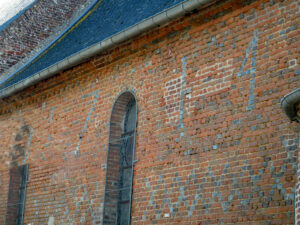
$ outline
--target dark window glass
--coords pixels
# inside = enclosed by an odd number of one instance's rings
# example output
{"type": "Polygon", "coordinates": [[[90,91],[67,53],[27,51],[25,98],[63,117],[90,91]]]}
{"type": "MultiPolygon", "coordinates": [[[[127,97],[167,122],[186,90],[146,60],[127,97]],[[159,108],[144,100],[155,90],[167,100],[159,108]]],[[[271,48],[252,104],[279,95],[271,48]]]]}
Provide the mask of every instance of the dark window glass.
{"type": "Polygon", "coordinates": [[[7,207],[5,223],[7,225],[23,225],[23,222],[25,206],[26,188],[28,176],[28,165],[23,165],[21,166],[12,168],[10,171],[10,179],[9,190],[8,194],[7,207]]]}
{"type": "Polygon", "coordinates": [[[121,99],[119,102],[118,99],[112,113],[110,128],[110,139],[107,162],[106,186],[105,191],[105,198],[103,218],[103,224],[112,224],[123,225],[130,224],[131,201],[132,191],[132,179],[133,175],[134,153],[135,137],[136,125],[136,103],[135,98],[131,95],[127,94],[127,99],[121,99]]]}

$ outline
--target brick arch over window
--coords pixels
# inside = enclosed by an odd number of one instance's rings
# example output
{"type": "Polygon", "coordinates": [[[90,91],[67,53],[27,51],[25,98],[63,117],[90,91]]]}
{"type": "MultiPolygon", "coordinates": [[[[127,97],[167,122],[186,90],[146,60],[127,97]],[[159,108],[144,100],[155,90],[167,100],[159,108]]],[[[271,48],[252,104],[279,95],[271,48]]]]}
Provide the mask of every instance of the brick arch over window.
{"type": "Polygon", "coordinates": [[[132,195],[132,184],[134,160],[135,137],[136,133],[137,107],[136,99],[133,93],[129,92],[124,92],[117,98],[112,111],[110,122],[110,131],[107,161],[106,181],[104,202],[103,219],[103,224],[119,224],[121,225],[130,224],[131,203],[132,195]]]}

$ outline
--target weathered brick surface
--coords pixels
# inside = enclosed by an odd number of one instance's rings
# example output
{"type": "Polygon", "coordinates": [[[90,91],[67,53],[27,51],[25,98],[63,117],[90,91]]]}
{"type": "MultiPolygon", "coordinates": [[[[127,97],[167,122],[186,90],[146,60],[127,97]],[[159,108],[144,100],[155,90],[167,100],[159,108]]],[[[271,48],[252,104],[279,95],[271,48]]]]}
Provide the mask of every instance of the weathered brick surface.
{"type": "MultiPolygon", "coordinates": [[[[78,17],[78,13],[79,15],[91,1],[89,0],[75,0],[55,1],[41,0],[28,9],[18,18],[7,27],[7,28],[0,32],[0,72],[1,76],[14,70],[7,70],[9,69],[24,59],[28,60],[30,58],[43,48],[60,32],[67,27],[68,23],[72,22],[74,16],[78,17]]],[[[18,64],[18,68],[22,65],[18,64]]]]}
{"type": "Polygon", "coordinates": [[[281,110],[279,101],[282,96],[299,86],[300,63],[299,52],[299,18],[300,5],[295,1],[224,1],[199,12],[187,16],[148,33],[58,75],[29,88],[22,92],[1,101],[0,125],[1,129],[0,224],[4,220],[8,183],[8,172],[17,144],[25,151],[25,157],[15,157],[14,162],[20,164],[29,163],[29,179],[24,223],[43,224],[54,218],[56,224],[100,224],[102,216],[110,113],[115,100],[122,91],[131,90],[137,95],[138,119],[134,175],[132,215],[132,224],[294,224],[294,211],[299,212],[299,197],[296,198],[296,211],[294,205],[297,165],[297,154],[299,139],[299,126],[291,123],[281,110]]]}

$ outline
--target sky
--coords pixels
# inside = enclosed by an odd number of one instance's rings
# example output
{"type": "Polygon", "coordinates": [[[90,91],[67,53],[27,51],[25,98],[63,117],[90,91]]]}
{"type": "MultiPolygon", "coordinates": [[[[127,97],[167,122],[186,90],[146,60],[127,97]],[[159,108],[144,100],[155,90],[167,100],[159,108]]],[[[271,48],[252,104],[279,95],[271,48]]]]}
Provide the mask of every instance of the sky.
{"type": "Polygon", "coordinates": [[[0,0],[0,26],[15,15],[20,11],[32,3],[35,0],[0,0]]]}

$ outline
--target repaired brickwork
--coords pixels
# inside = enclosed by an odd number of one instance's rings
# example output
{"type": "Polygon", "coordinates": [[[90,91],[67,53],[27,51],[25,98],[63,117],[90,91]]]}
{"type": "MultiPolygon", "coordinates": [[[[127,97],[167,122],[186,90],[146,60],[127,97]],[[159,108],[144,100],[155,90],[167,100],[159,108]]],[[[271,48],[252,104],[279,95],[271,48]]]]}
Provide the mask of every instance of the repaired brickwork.
{"type": "Polygon", "coordinates": [[[135,94],[138,109],[132,208],[132,224],[300,224],[299,184],[300,178],[298,174],[299,126],[289,121],[280,108],[280,98],[299,86],[300,63],[299,46],[300,3],[292,0],[280,1],[259,0],[255,1],[228,0],[219,2],[209,7],[152,30],[115,48],[96,56],[87,62],[62,72],[19,93],[0,101],[0,186],[0,224],[4,223],[5,205],[7,198],[9,171],[14,146],[22,146],[29,166],[29,182],[27,188],[25,219],[24,224],[101,224],[103,211],[107,152],[108,148],[110,113],[119,94],[127,90],[135,94]],[[28,132],[22,128],[25,124],[28,128],[28,132]]]}

